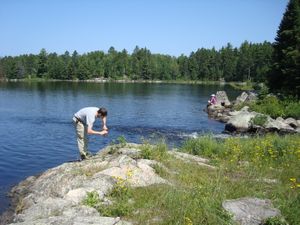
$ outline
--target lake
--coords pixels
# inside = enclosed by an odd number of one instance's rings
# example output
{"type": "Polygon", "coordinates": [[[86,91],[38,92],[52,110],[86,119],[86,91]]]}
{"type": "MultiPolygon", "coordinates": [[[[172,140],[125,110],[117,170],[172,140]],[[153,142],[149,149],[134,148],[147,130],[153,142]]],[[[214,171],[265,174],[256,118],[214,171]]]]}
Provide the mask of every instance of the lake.
{"type": "MultiPolygon", "coordinates": [[[[141,143],[145,140],[152,142],[163,139],[171,146],[179,146],[186,138],[193,137],[206,133],[221,134],[224,129],[224,124],[208,119],[207,114],[203,111],[211,94],[219,90],[225,90],[231,100],[237,96],[238,92],[227,86],[186,84],[114,83],[48,82],[11,82],[7,83],[0,83],[0,171],[0,214],[8,207],[9,201],[6,194],[12,186],[31,175],[36,175],[50,168],[61,164],[65,162],[79,159],[74,128],[72,122],[72,115],[81,108],[88,106],[106,107],[108,111],[107,125],[109,129],[109,135],[105,137],[99,136],[90,136],[89,150],[95,153],[105,146],[117,140],[119,136],[124,136],[128,142],[134,142],[141,143]]],[[[98,120],[94,127],[100,129],[101,125],[98,120]]]]}

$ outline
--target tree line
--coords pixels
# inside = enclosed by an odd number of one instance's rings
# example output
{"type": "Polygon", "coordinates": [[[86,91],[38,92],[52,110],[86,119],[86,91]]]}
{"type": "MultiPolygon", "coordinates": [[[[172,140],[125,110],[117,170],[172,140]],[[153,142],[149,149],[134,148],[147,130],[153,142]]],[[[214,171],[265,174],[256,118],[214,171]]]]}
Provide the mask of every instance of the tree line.
{"type": "Polygon", "coordinates": [[[273,48],[271,43],[267,42],[255,44],[245,41],[239,48],[233,47],[230,43],[218,50],[214,48],[210,49],[201,48],[187,56],[183,55],[177,57],[161,54],[153,54],[149,49],[136,47],[130,55],[127,50],[117,51],[112,46],[107,53],[100,51],[95,51],[80,55],[75,51],[71,53],[67,51],[61,55],[54,53],[49,53],[43,48],[38,55],[29,54],[12,57],[13,56],[7,56],[0,58],[0,78],[14,79],[37,78],[68,80],[78,79],[83,80],[97,78],[143,80],[182,80],[205,81],[217,81],[221,80],[230,81],[245,81],[249,80],[261,82],[266,80],[266,77],[271,68],[273,48]]]}
{"type": "Polygon", "coordinates": [[[267,42],[259,43],[251,43],[244,41],[239,48],[233,47],[230,43],[218,50],[214,48],[210,49],[201,48],[187,56],[183,55],[176,57],[168,55],[158,54],[152,54],[149,49],[136,47],[132,54],[128,54],[127,50],[117,51],[112,46],[107,53],[100,51],[96,51],[80,55],[75,51],[71,54],[67,51],[61,55],[54,53],[49,53],[43,48],[38,55],[30,54],[13,57],[7,56],[0,58],[0,79],[9,79],[38,78],[68,80],[72,80],[76,79],[83,80],[96,78],[142,80],[182,80],[205,81],[216,81],[220,80],[231,81],[244,81],[265,82],[272,92],[279,92],[285,95],[291,95],[300,97],[300,0],[290,0],[287,6],[279,27],[274,43],[267,42]]]}

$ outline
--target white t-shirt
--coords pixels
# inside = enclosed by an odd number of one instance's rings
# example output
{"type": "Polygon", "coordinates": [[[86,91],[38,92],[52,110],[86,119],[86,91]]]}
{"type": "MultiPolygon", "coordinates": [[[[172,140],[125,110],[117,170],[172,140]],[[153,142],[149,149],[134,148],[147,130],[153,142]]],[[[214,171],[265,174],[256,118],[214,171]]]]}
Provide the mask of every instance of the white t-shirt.
{"type": "Polygon", "coordinates": [[[92,128],[96,118],[96,114],[99,109],[100,108],[94,107],[87,107],[83,108],[73,115],[85,123],[88,127],[92,128]]]}

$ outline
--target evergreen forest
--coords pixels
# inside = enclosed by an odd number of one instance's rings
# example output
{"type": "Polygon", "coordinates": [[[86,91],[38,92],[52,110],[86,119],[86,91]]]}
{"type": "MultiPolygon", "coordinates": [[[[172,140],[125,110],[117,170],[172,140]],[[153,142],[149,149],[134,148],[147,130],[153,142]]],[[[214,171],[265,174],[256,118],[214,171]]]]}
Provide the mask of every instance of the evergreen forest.
{"type": "Polygon", "coordinates": [[[266,83],[272,92],[276,93],[280,92],[285,95],[300,96],[300,0],[290,0],[288,4],[278,29],[274,44],[266,41],[261,43],[253,43],[245,41],[238,47],[234,47],[229,43],[220,49],[211,49],[201,48],[192,52],[188,55],[172,56],[164,54],[152,53],[149,49],[136,46],[130,55],[126,49],[118,52],[114,47],[110,47],[107,52],[101,51],[95,51],[83,54],[78,54],[76,50],[71,53],[67,51],[61,55],[54,52],[50,53],[43,49],[40,50],[39,54],[28,54],[17,56],[8,56],[0,57],[0,80],[11,79],[24,79],[24,78],[35,79],[84,80],[99,78],[114,80],[122,79],[131,80],[161,80],[165,81],[169,80],[192,81],[235,81],[244,82],[246,81],[266,83]]]}
{"type": "Polygon", "coordinates": [[[273,48],[270,42],[255,44],[245,41],[239,48],[235,48],[229,43],[224,47],[219,50],[201,48],[187,56],[183,55],[176,57],[168,55],[158,54],[153,54],[149,49],[136,46],[131,55],[127,50],[117,51],[111,46],[107,53],[102,51],[95,51],[80,55],[75,51],[71,53],[67,51],[61,55],[54,53],[49,53],[43,48],[38,55],[31,54],[16,56],[7,56],[0,59],[0,78],[14,79],[35,78],[55,79],[64,80],[72,80],[76,79],[83,80],[97,78],[140,80],[171,80],[216,81],[222,80],[229,81],[246,81],[250,80],[260,82],[265,81],[267,75],[271,68],[273,48]]]}

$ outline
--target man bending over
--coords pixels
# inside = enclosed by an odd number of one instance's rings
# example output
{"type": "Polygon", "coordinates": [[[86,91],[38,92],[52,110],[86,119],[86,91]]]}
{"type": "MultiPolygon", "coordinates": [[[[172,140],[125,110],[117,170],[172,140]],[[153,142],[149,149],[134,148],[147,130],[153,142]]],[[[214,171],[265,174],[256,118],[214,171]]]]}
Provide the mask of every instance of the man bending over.
{"type": "Polygon", "coordinates": [[[87,151],[88,143],[87,134],[105,135],[108,134],[108,130],[106,126],[107,110],[104,108],[91,107],[81,108],[78,112],[75,113],[73,117],[73,121],[75,126],[77,136],[77,140],[80,156],[82,160],[87,158],[89,154],[88,149],[87,151]],[[96,119],[97,118],[102,119],[102,123],[103,127],[102,131],[97,131],[93,129],[93,125],[96,119]]]}

